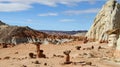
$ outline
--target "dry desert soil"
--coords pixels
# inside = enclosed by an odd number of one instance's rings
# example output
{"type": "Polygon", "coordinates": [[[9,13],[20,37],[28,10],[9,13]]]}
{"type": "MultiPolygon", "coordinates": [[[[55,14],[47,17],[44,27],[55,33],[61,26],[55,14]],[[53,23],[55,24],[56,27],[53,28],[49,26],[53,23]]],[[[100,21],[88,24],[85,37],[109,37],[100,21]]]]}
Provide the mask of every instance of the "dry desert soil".
{"type": "Polygon", "coordinates": [[[106,43],[100,44],[94,42],[90,43],[83,44],[82,42],[71,42],[73,43],[68,43],[60,45],[54,45],[50,44],[46,45],[41,45],[40,48],[41,49],[45,51],[43,52],[46,56],[46,58],[31,58],[29,57],[29,53],[31,53],[31,52],[35,54],[36,54],[36,46],[33,44],[21,44],[13,47],[7,48],[0,48],[0,67],[120,67],[120,62],[118,61],[113,60],[113,59],[112,55],[113,56],[112,52],[114,52],[109,48],[108,47],[106,43]],[[64,64],[66,56],[65,56],[63,52],[66,50],[70,50],[71,51],[70,55],[70,59],[71,63],[69,64],[64,64]],[[75,48],[77,47],[82,47],[79,49],[75,48]]]}

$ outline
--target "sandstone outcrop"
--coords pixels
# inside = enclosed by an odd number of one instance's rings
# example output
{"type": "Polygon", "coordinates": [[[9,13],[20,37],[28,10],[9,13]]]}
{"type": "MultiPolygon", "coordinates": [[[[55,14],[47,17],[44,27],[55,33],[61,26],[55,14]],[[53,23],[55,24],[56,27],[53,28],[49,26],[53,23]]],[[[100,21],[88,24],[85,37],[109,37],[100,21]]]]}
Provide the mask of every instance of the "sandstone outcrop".
{"type": "Polygon", "coordinates": [[[44,35],[48,35],[47,34],[40,32],[34,30],[28,27],[24,27],[12,26],[5,25],[1,27],[0,25],[1,30],[0,28],[0,35],[1,39],[0,37],[0,43],[12,43],[16,44],[23,43],[35,42],[40,41],[39,37],[43,38],[46,36],[44,35]]]}
{"type": "Polygon", "coordinates": [[[86,36],[88,39],[89,41],[90,39],[94,41],[104,42],[108,42],[108,46],[115,48],[114,55],[114,57],[119,58],[120,58],[120,36],[119,38],[120,32],[120,4],[115,0],[108,0],[108,1],[103,7],[97,15],[95,19],[93,24],[90,29],[86,35],[86,36]]]}
{"type": "Polygon", "coordinates": [[[53,35],[42,32],[37,30],[31,29],[32,28],[25,26],[27,27],[15,26],[11,26],[6,24],[1,21],[0,22],[0,44],[3,44],[1,45],[5,44],[5,46],[13,44],[12,45],[23,43],[27,43],[42,42],[44,44],[50,44],[48,43],[53,44],[59,44],[69,42],[75,40],[82,40],[82,37],[73,36],[67,35],[53,35]]]}
{"type": "Polygon", "coordinates": [[[118,60],[118,57],[120,62],[120,34],[119,37],[117,41],[117,45],[116,49],[114,53],[115,58],[117,58],[118,60]]]}
{"type": "Polygon", "coordinates": [[[120,27],[120,4],[115,0],[108,0],[108,1],[102,8],[97,15],[95,19],[93,24],[90,29],[86,35],[86,36],[88,39],[92,39],[94,41],[104,42],[108,41],[109,37],[109,35],[114,34],[116,34],[116,38],[118,39],[120,32],[119,33],[120,27]]]}

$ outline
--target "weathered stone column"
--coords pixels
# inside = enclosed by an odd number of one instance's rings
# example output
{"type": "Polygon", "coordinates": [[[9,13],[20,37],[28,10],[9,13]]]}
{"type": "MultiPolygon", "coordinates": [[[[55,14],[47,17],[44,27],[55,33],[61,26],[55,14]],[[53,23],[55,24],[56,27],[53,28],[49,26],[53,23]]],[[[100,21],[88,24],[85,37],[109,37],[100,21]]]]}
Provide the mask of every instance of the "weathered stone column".
{"type": "Polygon", "coordinates": [[[37,42],[36,44],[35,42],[37,53],[36,57],[39,58],[40,58],[41,54],[40,56],[41,52],[40,54],[40,45],[43,43],[37,42]]]}
{"type": "Polygon", "coordinates": [[[66,64],[70,64],[71,63],[70,60],[70,55],[69,55],[71,51],[69,50],[67,50],[63,52],[66,56],[65,60],[67,60],[63,63],[66,64]]]}
{"type": "Polygon", "coordinates": [[[110,34],[108,40],[108,46],[111,47],[115,48],[117,43],[117,35],[115,34],[110,34]]]}

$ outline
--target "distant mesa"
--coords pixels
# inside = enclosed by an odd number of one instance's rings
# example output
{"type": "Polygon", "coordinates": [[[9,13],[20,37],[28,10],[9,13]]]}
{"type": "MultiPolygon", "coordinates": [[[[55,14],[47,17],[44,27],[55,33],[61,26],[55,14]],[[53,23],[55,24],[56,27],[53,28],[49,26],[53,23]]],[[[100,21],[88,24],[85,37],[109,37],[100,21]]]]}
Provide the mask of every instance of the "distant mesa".
{"type": "Polygon", "coordinates": [[[59,44],[72,41],[78,40],[82,40],[83,39],[76,36],[66,35],[61,35],[57,33],[52,35],[53,34],[45,33],[47,32],[43,32],[36,30],[29,28],[31,27],[25,26],[27,27],[15,26],[11,26],[6,24],[1,21],[0,22],[0,43],[2,44],[3,43],[10,44],[14,44],[27,43],[42,42],[44,44],[50,44],[48,43],[53,44],[59,44]]]}
{"type": "Polygon", "coordinates": [[[7,44],[12,43],[17,44],[21,43],[25,43],[37,41],[37,37],[42,37],[48,34],[45,34],[45,33],[34,30],[28,27],[13,26],[12,26],[4,24],[6,23],[1,22],[0,29],[0,35],[1,39],[0,37],[0,43],[9,43],[7,44]],[[40,36],[37,36],[38,35],[40,36]]]}
{"type": "Polygon", "coordinates": [[[80,36],[85,36],[85,35],[87,32],[87,30],[83,30],[73,31],[60,31],[56,30],[58,31],[54,30],[41,30],[39,31],[44,32],[48,34],[55,35],[67,35],[80,36]]]}

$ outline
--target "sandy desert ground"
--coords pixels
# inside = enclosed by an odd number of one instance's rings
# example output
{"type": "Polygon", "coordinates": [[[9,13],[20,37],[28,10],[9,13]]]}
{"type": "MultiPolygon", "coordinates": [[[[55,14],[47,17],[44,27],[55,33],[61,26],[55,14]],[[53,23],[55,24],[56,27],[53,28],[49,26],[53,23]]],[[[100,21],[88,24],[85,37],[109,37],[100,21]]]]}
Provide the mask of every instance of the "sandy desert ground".
{"type": "Polygon", "coordinates": [[[120,67],[120,62],[115,62],[117,61],[113,60],[112,53],[111,49],[107,47],[107,44],[103,43],[104,44],[93,43],[95,42],[91,43],[88,43],[84,44],[81,42],[76,42],[72,43],[68,43],[60,45],[51,45],[53,44],[45,45],[41,45],[41,49],[45,51],[43,52],[46,56],[48,58],[35,58],[31,59],[28,54],[31,52],[36,53],[36,46],[32,44],[24,44],[18,45],[14,47],[8,48],[0,48],[0,67],[120,67]],[[73,63],[69,64],[64,64],[65,60],[65,56],[63,53],[63,51],[67,50],[71,50],[70,57],[70,61],[73,63]],[[76,48],[77,46],[81,46],[80,50],[77,50],[76,48]],[[94,48],[91,48],[93,44],[94,48]],[[98,50],[99,46],[101,46],[100,50],[99,48],[98,50]]]}

